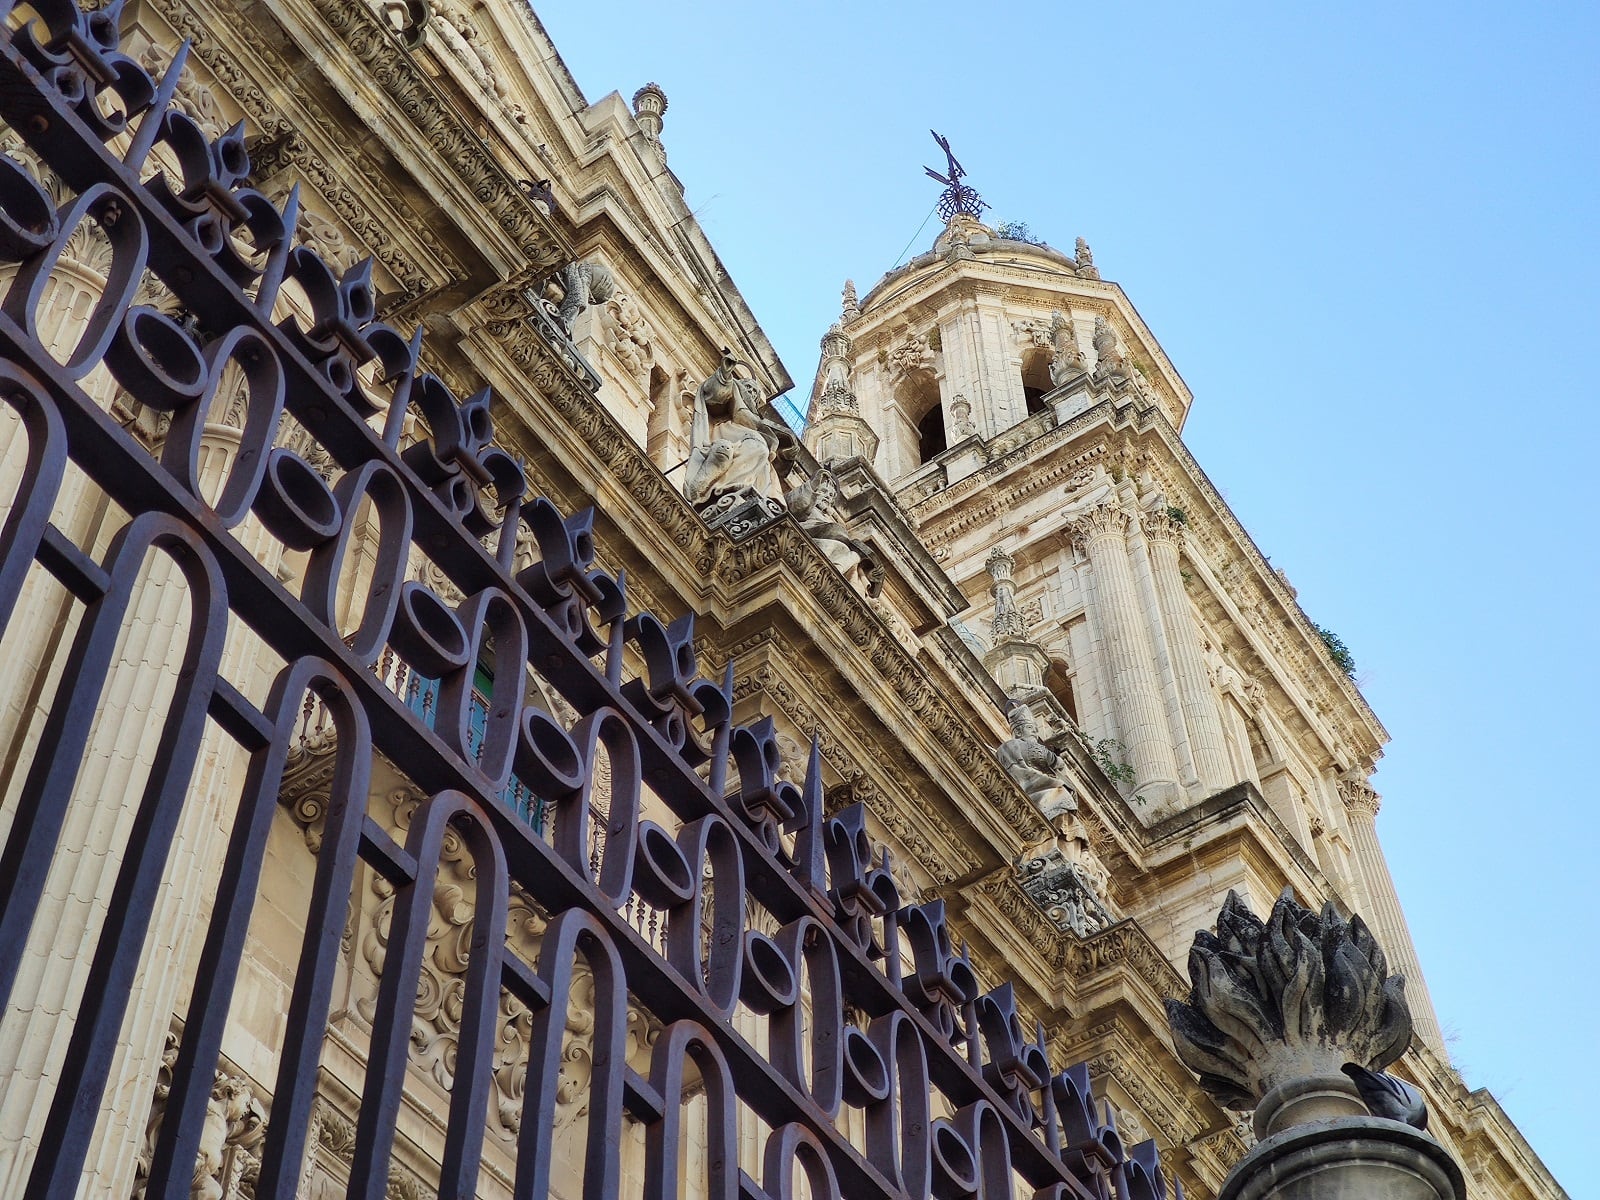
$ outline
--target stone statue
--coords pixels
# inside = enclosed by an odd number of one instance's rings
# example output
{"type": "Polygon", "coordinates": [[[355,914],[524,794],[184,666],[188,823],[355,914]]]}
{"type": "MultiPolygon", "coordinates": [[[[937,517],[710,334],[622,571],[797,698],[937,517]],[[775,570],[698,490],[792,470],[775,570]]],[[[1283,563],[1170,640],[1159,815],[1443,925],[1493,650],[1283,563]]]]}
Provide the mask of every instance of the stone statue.
{"type": "Polygon", "coordinates": [[[847,578],[859,567],[865,575],[867,598],[876,598],[882,590],[885,574],[874,550],[869,545],[853,536],[839,520],[834,507],[838,497],[838,485],[832,473],[825,467],[819,469],[805,482],[787,494],[786,501],[789,510],[827,558],[847,578]]]}
{"type": "Polygon", "coordinates": [[[577,261],[564,267],[557,278],[563,294],[556,313],[564,330],[570,335],[576,318],[585,308],[605,303],[616,291],[615,279],[610,269],[603,264],[591,261],[577,261]]]}
{"type": "Polygon", "coordinates": [[[689,501],[698,507],[727,494],[747,490],[763,497],[771,492],[774,481],[774,463],[782,451],[791,454],[798,443],[791,431],[759,414],[759,386],[752,380],[738,378],[734,372],[739,362],[724,348],[721,366],[699,386],[694,402],[690,447],[684,491],[689,501]]]}
{"type": "Polygon", "coordinates": [[[1077,812],[1078,806],[1075,791],[1063,775],[1061,757],[1040,740],[1038,722],[1028,704],[1015,704],[1007,714],[1014,736],[1000,745],[996,753],[1000,764],[1013,781],[1026,793],[1046,818],[1051,820],[1077,812]]]}

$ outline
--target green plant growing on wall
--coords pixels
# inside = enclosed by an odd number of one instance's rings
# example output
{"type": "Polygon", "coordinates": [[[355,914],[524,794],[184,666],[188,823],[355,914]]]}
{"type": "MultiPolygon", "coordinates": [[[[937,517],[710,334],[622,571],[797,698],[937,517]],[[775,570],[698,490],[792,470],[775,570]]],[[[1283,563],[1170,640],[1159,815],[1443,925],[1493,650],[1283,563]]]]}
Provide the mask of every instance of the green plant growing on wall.
{"type": "Polygon", "coordinates": [[[1189,523],[1188,515],[1185,509],[1179,506],[1169,506],[1167,509],[1167,514],[1172,521],[1181,526],[1187,526],[1189,523]]]}
{"type": "Polygon", "coordinates": [[[995,228],[996,235],[1000,238],[1040,246],[1046,245],[1043,239],[1035,237],[1027,223],[1022,221],[1006,221],[1001,223],[995,228]]]}
{"type": "Polygon", "coordinates": [[[1319,636],[1333,661],[1347,677],[1353,680],[1356,669],[1356,663],[1352,653],[1340,637],[1329,629],[1314,624],[1313,627],[1319,636]]]}
{"type": "Polygon", "coordinates": [[[1083,741],[1091,757],[1107,777],[1114,783],[1131,785],[1137,780],[1133,767],[1125,761],[1126,746],[1118,740],[1110,737],[1095,738],[1083,734],[1083,741]]]}
{"type": "Polygon", "coordinates": [[[940,327],[936,325],[930,329],[926,339],[929,348],[934,351],[938,351],[942,349],[942,339],[940,327]]]}

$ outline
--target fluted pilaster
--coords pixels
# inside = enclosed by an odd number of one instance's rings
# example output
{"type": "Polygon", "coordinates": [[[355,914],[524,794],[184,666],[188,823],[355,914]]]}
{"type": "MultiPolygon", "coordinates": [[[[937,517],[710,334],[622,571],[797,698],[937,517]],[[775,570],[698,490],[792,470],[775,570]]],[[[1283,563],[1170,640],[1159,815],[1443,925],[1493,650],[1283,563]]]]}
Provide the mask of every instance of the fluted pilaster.
{"type": "Polygon", "coordinates": [[[1375,823],[1382,799],[1366,780],[1348,778],[1339,780],[1338,787],[1348,815],[1356,861],[1364,879],[1372,911],[1365,916],[1408,983],[1406,991],[1417,1034],[1432,1047],[1444,1054],[1442,1036],[1404,915],[1377,834],[1375,823]]]}
{"type": "Polygon", "coordinates": [[[1128,560],[1126,535],[1130,519],[1121,508],[1104,503],[1076,517],[1068,528],[1089,559],[1095,582],[1094,608],[1105,642],[1105,657],[1119,729],[1135,778],[1135,793],[1157,805],[1174,803],[1181,793],[1176,761],[1153,657],[1145,632],[1138,594],[1128,560]]]}
{"type": "Polygon", "coordinates": [[[1183,586],[1179,561],[1180,525],[1166,509],[1145,515],[1144,530],[1151,559],[1155,588],[1190,749],[1203,795],[1211,795],[1235,782],[1231,777],[1219,710],[1208,679],[1195,624],[1183,586]]]}

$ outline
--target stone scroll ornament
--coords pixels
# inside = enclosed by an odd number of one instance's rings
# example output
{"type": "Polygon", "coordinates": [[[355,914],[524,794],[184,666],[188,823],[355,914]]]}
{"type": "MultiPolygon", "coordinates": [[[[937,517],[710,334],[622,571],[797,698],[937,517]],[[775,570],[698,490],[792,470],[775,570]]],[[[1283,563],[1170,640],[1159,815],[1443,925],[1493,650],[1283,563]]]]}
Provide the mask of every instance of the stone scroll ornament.
{"type": "Polygon", "coordinates": [[[1274,1089],[1301,1079],[1339,1076],[1348,1062],[1376,1072],[1397,1059],[1410,1043],[1412,1024],[1401,975],[1390,975],[1384,953],[1359,915],[1344,920],[1330,902],[1318,914],[1298,905],[1287,888],[1264,922],[1232,891],[1218,915],[1216,934],[1198,930],[1187,962],[1192,988],[1188,1003],[1168,999],[1166,1005],[1178,1055],[1199,1077],[1200,1084],[1221,1106],[1237,1109],[1253,1109],[1274,1089]]]}

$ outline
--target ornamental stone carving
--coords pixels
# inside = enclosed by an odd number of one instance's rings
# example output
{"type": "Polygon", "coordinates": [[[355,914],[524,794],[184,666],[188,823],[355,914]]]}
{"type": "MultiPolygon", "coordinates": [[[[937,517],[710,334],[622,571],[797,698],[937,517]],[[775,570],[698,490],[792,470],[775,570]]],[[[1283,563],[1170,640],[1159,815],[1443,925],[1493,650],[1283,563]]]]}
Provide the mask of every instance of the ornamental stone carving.
{"type": "Polygon", "coordinates": [[[1013,704],[1007,715],[1014,735],[998,747],[996,755],[1003,769],[1048,820],[1077,814],[1078,804],[1075,790],[1063,772],[1064,763],[1060,756],[1040,740],[1038,721],[1027,704],[1013,704]]]}
{"type": "Polygon", "coordinates": [[[1390,975],[1385,954],[1359,916],[1344,920],[1330,902],[1318,914],[1300,906],[1287,888],[1264,922],[1232,891],[1218,915],[1216,934],[1198,930],[1187,962],[1192,989],[1187,1002],[1166,1001],[1178,1056],[1198,1074],[1200,1085],[1225,1107],[1254,1108],[1277,1089],[1293,1090],[1303,1080],[1338,1080],[1337,1091],[1348,1091],[1341,1068],[1348,1062],[1376,1071],[1397,1059],[1410,1043],[1412,1022],[1401,975],[1390,975]]]}
{"type": "Polygon", "coordinates": [[[877,598],[883,587],[885,571],[872,547],[852,535],[840,519],[836,506],[839,493],[836,479],[827,468],[819,468],[808,480],[786,495],[787,508],[827,558],[848,579],[860,582],[868,598],[877,598]]]}
{"type": "MultiPolygon", "coordinates": [[[[267,1131],[267,1111],[246,1079],[218,1069],[207,1105],[198,1154],[189,1189],[190,1200],[246,1200],[254,1195],[254,1185],[260,1165],[259,1152],[267,1131]]],[[[181,1043],[177,1032],[168,1032],[162,1063],[132,1192],[132,1200],[143,1200],[152,1157],[168,1103],[172,1078],[181,1043]]]]}
{"type": "Polygon", "coordinates": [[[608,266],[591,260],[571,262],[559,272],[556,279],[560,292],[557,315],[563,329],[570,338],[577,317],[585,308],[602,304],[611,299],[616,290],[615,278],[608,266]]]}
{"type": "Polygon", "coordinates": [[[935,364],[934,351],[927,336],[907,330],[901,343],[889,351],[888,358],[891,376],[897,383],[919,372],[932,371],[935,364]]]}
{"type": "Polygon", "coordinates": [[[1381,797],[1366,778],[1357,776],[1349,776],[1338,779],[1337,785],[1340,796],[1347,808],[1353,813],[1363,817],[1369,821],[1375,820],[1381,806],[1381,797]]]}
{"type": "Polygon", "coordinates": [[[848,324],[859,318],[862,314],[853,280],[847,279],[843,287],[841,305],[841,324],[848,324]]]}
{"type": "Polygon", "coordinates": [[[654,347],[655,331],[634,299],[621,291],[614,293],[603,305],[600,316],[604,343],[623,365],[631,377],[642,387],[647,386],[651,367],[655,357],[654,347]]]}
{"type": "Polygon", "coordinates": [[[1082,278],[1099,279],[1100,275],[1094,263],[1092,252],[1090,246],[1084,238],[1078,237],[1075,242],[1075,256],[1078,273],[1082,278]]]}
{"type": "Polygon", "coordinates": [[[1051,326],[1035,318],[1024,318],[1010,323],[1016,343],[1024,351],[1032,349],[1050,349],[1052,345],[1051,326]]]}
{"type": "Polygon", "coordinates": [[[1087,372],[1087,362],[1077,339],[1070,316],[1058,310],[1053,313],[1049,333],[1049,345],[1051,350],[1050,375],[1052,386],[1059,387],[1087,372]]]}
{"type": "Polygon", "coordinates": [[[854,413],[859,411],[859,404],[852,388],[851,339],[843,333],[839,323],[835,323],[822,338],[820,372],[822,384],[817,407],[819,412],[836,411],[854,413]]]}
{"type": "Polygon", "coordinates": [[[974,436],[978,432],[972,418],[972,405],[963,395],[958,394],[953,397],[949,407],[948,415],[953,442],[958,442],[974,436]]]}
{"type": "Polygon", "coordinates": [[[1116,332],[1104,316],[1097,316],[1093,336],[1093,345],[1096,355],[1095,378],[1115,383],[1127,381],[1131,376],[1131,369],[1116,332]]]}

